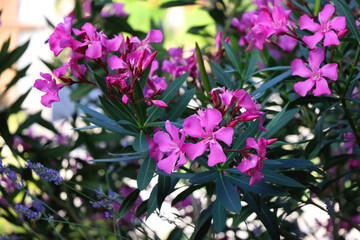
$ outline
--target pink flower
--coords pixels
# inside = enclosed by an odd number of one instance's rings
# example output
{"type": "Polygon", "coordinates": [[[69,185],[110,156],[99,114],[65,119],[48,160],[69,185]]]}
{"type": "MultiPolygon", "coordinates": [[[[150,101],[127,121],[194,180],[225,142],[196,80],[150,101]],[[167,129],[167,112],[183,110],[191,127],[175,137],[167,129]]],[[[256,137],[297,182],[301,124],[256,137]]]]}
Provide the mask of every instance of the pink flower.
{"type": "Polygon", "coordinates": [[[52,103],[55,102],[59,102],[60,100],[58,95],[58,91],[62,88],[62,84],[57,84],[55,79],[52,78],[51,74],[47,73],[40,73],[41,77],[45,79],[46,80],[41,79],[37,79],[35,82],[34,87],[41,91],[46,92],[46,94],[42,96],[41,100],[41,104],[45,106],[50,108],[52,103]]]}
{"type": "Polygon", "coordinates": [[[318,48],[309,52],[309,65],[311,70],[307,68],[304,62],[300,59],[295,59],[292,63],[292,75],[296,75],[300,76],[304,78],[309,78],[303,82],[297,82],[294,86],[294,90],[300,95],[304,97],[308,91],[312,89],[315,84],[317,86],[313,92],[315,96],[320,96],[318,95],[325,94],[330,95],[331,93],[327,81],[322,77],[326,77],[332,80],[336,81],[338,76],[337,72],[337,68],[338,64],[336,63],[327,64],[320,68],[320,65],[324,59],[324,51],[322,48],[318,48]]]}
{"type": "Polygon", "coordinates": [[[247,153],[243,154],[248,156],[248,158],[242,161],[237,167],[238,170],[244,173],[245,171],[250,176],[251,174],[251,178],[249,184],[250,185],[252,185],[263,180],[264,176],[261,172],[262,167],[263,169],[263,160],[266,159],[266,149],[267,145],[274,143],[278,139],[272,139],[266,140],[266,139],[262,137],[258,139],[258,143],[257,144],[254,138],[248,138],[246,141],[245,151],[247,149],[252,149],[256,151],[258,155],[251,153],[247,153]]]}
{"type": "Polygon", "coordinates": [[[199,110],[197,115],[195,114],[185,119],[183,126],[184,130],[190,137],[197,138],[203,138],[203,140],[195,144],[191,143],[186,143],[185,149],[188,157],[192,160],[199,156],[203,154],[210,145],[210,153],[208,156],[208,165],[213,166],[218,163],[224,162],[226,161],[226,157],[220,144],[218,141],[221,141],[225,143],[229,146],[231,146],[234,130],[229,127],[222,127],[218,130],[214,132],[214,128],[218,128],[220,123],[222,120],[222,114],[218,110],[214,109],[206,109],[205,111],[199,110]]]}
{"type": "MultiPolygon", "coordinates": [[[[185,155],[184,143],[185,139],[185,134],[176,127],[172,125],[169,120],[167,120],[165,126],[168,133],[161,131],[156,132],[153,139],[154,143],[158,144],[159,149],[161,153],[166,153],[167,157],[159,160],[158,163],[158,167],[168,174],[171,174],[171,172],[177,170],[181,166],[186,164],[187,162],[185,155]],[[179,138],[179,133],[181,133],[181,138],[179,138]]],[[[154,150],[151,145],[149,149],[154,150]]]]}
{"type": "Polygon", "coordinates": [[[104,5],[103,9],[101,10],[100,15],[102,17],[119,16],[124,17],[124,18],[128,16],[128,13],[124,11],[124,3],[115,3],[115,2],[113,3],[104,5]]]}
{"type": "Polygon", "coordinates": [[[346,26],[346,19],[344,16],[336,17],[329,21],[328,21],[330,17],[334,14],[335,8],[331,4],[327,4],[321,12],[319,12],[318,19],[320,24],[314,23],[314,19],[311,19],[308,15],[304,15],[300,17],[299,22],[299,26],[301,30],[305,29],[316,33],[311,36],[304,36],[303,41],[307,44],[309,48],[313,49],[319,41],[320,42],[324,37],[324,46],[335,45],[339,45],[339,41],[338,36],[333,30],[339,31],[342,34],[346,26]]]}

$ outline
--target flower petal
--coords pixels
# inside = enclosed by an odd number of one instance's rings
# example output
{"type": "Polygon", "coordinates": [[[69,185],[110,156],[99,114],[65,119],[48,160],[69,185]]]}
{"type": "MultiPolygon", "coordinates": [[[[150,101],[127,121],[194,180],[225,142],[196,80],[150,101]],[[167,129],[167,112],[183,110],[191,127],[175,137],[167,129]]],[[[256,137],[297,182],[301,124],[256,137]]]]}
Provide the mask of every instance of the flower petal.
{"type": "Polygon", "coordinates": [[[324,35],[324,33],[322,32],[316,32],[314,35],[310,36],[304,36],[302,40],[307,44],[310,49],[314,49],[317,43],[320,42],[324,35]]]}
{"type": "Polygon", "coordinates": [[[174,168],[174,172],[175,171],[181,166],[185,165],[187,162],[187,160],[184,153],[182,152],[180,152],[180,158],[177,162],[177,163],[174,168]]]}
{"type": "Polygon", "coordinates": [[[257,168],[254,168],[252,172],[251,177],[249,184],[250,185],[256,184],[257,183],[263,180],[264,179],[264,175],[261,173],[261,169],[257,168]]]}
{"type": "Polygon", "coordinates": [[[326,32],[325,31],[324,46],[336,45],[339,45],[340,43],[337,35],[334,31],[330,30],[326,32]]]}
{"type": "Polygon", "coordinates": [[[168,157],[163,159],[158,162],[158,167],[165,172],[169,174],[171,174],[172,171],[178,158],[179,154],[177,154],[174,152],[172,152],[168,157]]]}
{"type": "Polygon", "coordinates": [[[314,20],[307,15],[302,15],[299,20],[299,26],[301,30],[305,30],[304,29],[315,32],[316,30],[317,32],[319,28],[320,30],[320,25],[316,23],[314,23],[314,20]]]}
{"type": "Polygon", "coordinates": [[[311,74],[311,72],[306,66],[304,62],[300,59],[296,59],[292,61],[291,67],[292,71],[292,75],[296,75],[300,76],[304,78],[309,78],[311,74]]]}
{"type": "Polygon", "coordinates": [[[160,131],[156,133],[155,133],[153,138],[154,142],[158,144],[159,146],[160,151],[165,152],[169,152],[173,150],[172,145],[173,147],[173,142],[168,133],[162,132],[164,131],[160,131]]]}
{"type": "Polygon", "coordinates": [[[157,43],[162,41],[163,37],[163,35],[161,31],[162,30],[157,30],[151,29],[147,35],[146,38],[147,40],[148,38],[149,42],[153,42],[157,43]]]}
{"type": "Polygon", "coordinates": [[[309,79],[303,82],[298,82],[294,84],[294,88],[295,92],[302,96],[303,98],[306,95],[309,90],[311,90],[315,83],[311,80],[309,79]]]}
{"type": "Polygon", "coordinates": [[[127,68],[126,64],[122,59],[115,55],[111,56],[110,56],[108,60],[108,63],[111,70],[119,69],[119,68],[123,69],[127,68]]]}
{"type": "Polygon", "coordinates": [[[209,108],[204,112],[204,116],[202,118],[203,123],[205,127],[207,133],[212,132],[213,132],[213,129],[218,126],[222,119],[222,114],[217,109],[213,109],[209,108]]]}
{"type": "Polygon", "coordinates": [[[316,49],[309,52],[309,64],[310,68],[314,71],[318,71],[319,68],[321,63],[323,62],[324,58],[324,50],[321,48],[316,48],[316,49]]]}
{"type": "Polygon", "coordinates": [[[210,153],[208,156],[208,165],[211,167],[218,163],[225,162],[226,160],[226,155],[225,155],[221,146],[216,140],[214,140],[210,142],[210,153]]]}
{"type": "Polygon", "coordinates": [[[320,11],[318,17],[320,24],[325,25],[330,17],[334,14],[335,10],[334,6],[330,4],[326,4],[323,9],[324,10],[320,11]]]}
{"type": "Polygon", "coordinates": [[[258,156],[254,155],[245,160],[242,160],[238,166],[236,168],[240,171],[244,173],[251,169],[255,168],[260,160],[260,158],[258,156]]]}
{"type": "Polygon", "coordinates": [[[329,89],[327,81],[323,78],[320,78],[320,79],[316,81],[316,87],[313,92],[314,94],[314,96],[318,96],[323,94],[328,95],[332,94],[331,93],[330,89],[329,89]]]}
{"type": "Polygon", "coordinates": [[[221,128],[213,134],[215,139],[222,141],[228,145],[228,146],[232,146],[231,145],[233,139],[234,129],[230,127],[223,127],[221,128]]]}
{"type": "Polygon", "coordinates": [[[321,76],[324,76],[332,80],[336,81],[338,76],[337,70],[338,64],[336,63],[330,63],[332,64],[327,64],[322,67],[321,70],[321,76]]]}
{"type": "Polygon", "coordinates": [[[207,141],[202,141],[195,144],[191,143],[185,143],[182,148],[182,150],[186,152],[186,156],[187,155],[189,159],[193,160],[197,157],[203,154],[206,150],[208,146],[209,145],[205,142],[207,141]]]}
{"type": "Polygon", "coordinates": [[[100,41],[93,41],[93,42],[88,48],[85,53],[86,57],[88,57],[90,59],[96,59],[101,57],[102,55],[102,46],[100,41]]]}
{"type": "Polygon", "coordinates": [[[168,133],[169,133],[173,140],[178,142],[179,140],[179,128],[176,127],[172,125],[170,121],[168,120],[167,119],[165,126],[166,129],[168,133]]]}
{"type": "Polygon", "coordinates": [[[332,29],[336,30],[337,31],[341,31],[345,29],[346,25],[346,17],[344,16],[339,16],[334,18],[330,21],[329,22],[329,28],[332,29]]]}
{"type": "Polygon", "coordinates": [[[200,122],[197,115],[193,115],[185,119],[183,126],[184,131],[190,136],[196,138],[205,138],[206,134],[203,128],[201,127],[200,122]]]}

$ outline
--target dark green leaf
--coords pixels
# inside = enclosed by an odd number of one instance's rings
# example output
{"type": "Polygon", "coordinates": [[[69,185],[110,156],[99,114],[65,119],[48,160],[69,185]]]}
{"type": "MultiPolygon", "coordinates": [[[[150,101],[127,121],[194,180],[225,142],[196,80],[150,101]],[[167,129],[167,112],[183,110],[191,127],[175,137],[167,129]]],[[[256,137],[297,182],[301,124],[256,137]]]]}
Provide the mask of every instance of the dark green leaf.
{"type": "Polygon", "coordinates": [[[213,204],[211,204],[208,208],[201,212],[201,213],[195,226],[196,226],[192,235],[191,236],[190,240],[201,240],[206,239],[207,233],[211,225],[212,214],[212,210],[213,204]]]}
{"type": "Polygon", "coordinates": [[[241,214],[235,215],[234,215],[233,219],[233,223],[232,225],[236,227],[241,223],[247,219],[253,212],[253,210],[249,207],[251,206],[247,206],[243,207],[240,213],[241,214]]]}
{"type": "Polygon", "coordinates": [[[278,222],[277,218],[275,213],[271,212],[270,210],[261,197],[255,194],[248,193],[244,195],[245,202],[246,201],[247,202],[257,215],[257,216],[264,225],[272,239],[274,240],[278,239],[280,240],[280,236],[278,222]]]}
{"type": "Polygon", "coordinates": [[[188,188],[180,193],[172,200],[172,204],[171,205],[173,206],[180,202],[182,202],[184,200],[196,190],[201,188],[204,186],[200,185],[190,185],[188,188]]]}
{"type": "Polygon", "coordinates": [[[150,218],[148,217],[156,210],[157,206],[157,204],[158,200],[157,202],[158,183],[153,189],[148,200],[147,201],[147,214],[146,218],[150,218]]]}
{"type": "Polygon", "coordinates": [[[346,18],[346,27],[351,31],[354,36],[354,37],[359,43],[360,39],[359,33],[358,31],[355,20],[356,18],[352,12],[349,8],[347,3],[343,0],[334,0],[334,4],[338,13],[342,16],[345,16],[346,18]]]}
{"type": "Polygon", "coordinates": [[[258,98],[265,94],[266,90],[267,90],[275,85],[279,84],[280,82],[286,78],[291,75],[291,70],[289,70],[285,72],[272,79],[264,84],[261,85],[261,86],[251,93],[251,96],[254,97],[258,98]]]}
{"type": "Polygon", "coordinates": [[[140,191],[139,189],[136,189],[130,193],[124,200],[121,204],[119,209],[118,212],[120,218],[122,218],[126,216],[126,215],[131,209],[139,195],[140,191]]]}
{"type": "Polygon", "coordinates": [[[133,146],[134,150],[139,152],[143,152],[148,151],[148,142],[145,133],[141,130],[140,132],[135,138],[133,146]]]}
{"type": "Polygon", "coordinates": [[[304,168],[305,167],[314,165],[311,161],[304,159],[295,158],[292,158],[288,159],[274,159],[276,160],[267,159],[263,161],[264,165],[264,167],[269,168],[287,168],[300,167],[304,168]]]}
{"type": "Polygon", "coordinates": [[[229,58],[237,72],[241,75],[242,71],[241,70],[241,66],[238,60],[239,58],[230,45],[223,40],[221,40],[223,46],[229,58]]]}
{"type": "Polygon", "coordinates": [[[259,54],[258,48],[257,50],[256,47],[251,53],[251,55],[246,68],[245,78],[244,79],[246,80],[252,76],[254,72],[254,71],[257,61],[259,54]]]}
{"type": "Polygon", "coordinates": [[[193,5],[197,2],[194,0],[177,0],[175,1],[171,1],[164,3],[159,7],[162,8],[167,8],[181,6],[189,5],[193,5]]]}
{"type": "MultiPolygon", "coordinates": [[[[139,101],[136,105],[135,107],[137,108],[138,112],[135,113],[138,114],[140,115],[141,122],[144,123],[146,118],[146,105],[144,101],[139,101]]],[[[137,81],[135,84],[135,100],[143,100],[144,98],[143,91],[142,93],[142,88],[140,87],[140,83],[137,81]]]]}
{"type": "Polygon", "coordinates": [[[234,84],[231,80],[232,77],[231,74],[227,73],[219,64],[213,61],[210,61],[210,64],[213,72],[219,82],[227,88],[231,90],[235,90],[235,88],[234,84]]]}
{"type": "Polygon", "coordinates": [[[144,160],[140,167],[139,172],[137,176],[137,183],[138,187],[140,190],[144,190],[149,184],[151,180],[153,177],[154,172],[156,168],[156,161],[148,155],[144,160]]]}
{"type": "MultiPolygon", "coordinates": [[[[268,131],[272,130],[275,126],[276,128],[277,123],[281,120],[282,120],[282,118],[286,111],[289,104],[288,102],[281,111],[277,114],[276,115],[265,127],[268,131]]],[[[259,137],[266,137],[264,136],[268,134],[269,133],[264,132],[260,133],[259,137]]]]}
{"type": "Polygon", "coordinates": [[[15,77],[11,80],[12,81],[8,83],[5,90],[3,94],[9,90],[7,89],[9,89],[17,83],[18,81],[19,80],[25,76],[28,69],[29,69],[30,65],[30,64],[28,65],[22,69],[17,72],[15,77]]]}
{"type": "Polygon", "coordinates": [[[241,202],[239,194],[234,187],[229,181],[227,178],[226,178],[221,174],[220,174],[216,181],[216,191],[217,197],[221,202],[224,207],[231,211],[239,214],[241,210],[241,202]]]}
{"type": "Polygon", "coordinates": [[[196,89],[194,88],[192,88],[184,93],[179,100],[172,108],[167,115],[168,120],[172,121],[176,121],[181,115],[185,110],[187,107],[187,106],[193,97],[195,93],[196,89]]]}
{"type": "Polygon", "coordinates": [[[80,101],[80,99],[87,95],[89,92],[93,90],[96,86],[95,86],[91,84],[79,84],[76,90],[72,91],[70,95],[70,100],[74,102],[80,101]]]}
{"type": "Polygon", "coordinates": [[[202,184],[212,182],[219,176],[219,172],[217,171],[203,171],[205,172],[200,172],[195,174],[194,176],[189,179],[189,182],[198,184],[202,184]]]}
{"type": "Polygon", "coordinates": [[[146,157],[146,155],[133,155],[131,156],[126,156],[118,158],[101,159],[95,159],[89,161],[98,162],[117,162],[128,161],[141,159],[146,157]]]}
{"type": "Polygon", "coordinates": [[[166,197],[169,193],[171,189],[171,177],[166,176],[162,175],[159,175],[157,193],[157,207],[160,209],[163,202],[166,197]]]}
{"type": "Polygon", "coordinates": [[[232,183],[246,192],[251,192],[266,195],[275,196],[279,196],[288,195],[287,191],[281,188],[267,183],[261,182],[259,182],[250,186],[249,183],[251,178],[232,174],[230,175],[226,175],[225,177],[229,179],[232,183]]]}
{"type": "Polygon", "coordinates": [[[227,219],[225,210],[221,203],[217,198],[214,202],[212,210],[213,222],[214,228],[216,233],[220,233],[224,228],[226,223],[226,219],[227,219]]]}
{"type": "Polygon", "coordinates": [[[305,188],[305,186],[299,183],[293,179],[282,174],[274,171],[263,169],[262,172],[264,175],[264,180],[285,186],[294,187],[305,188]]]}
{"type": "Polygon", "coordinates": [[[206,72],[205,68],[204,63],[200,49],[197,43],[195,43],[196,54],[197,58],[198,65],[200,73],[200,77],[202,81],[203,85],[204,86],[206,95],[210,92],[211,89],[209,79],[206,72]]]}
{"type": "Polygon", "coordinates": [[[83,119],[84,119],[98,126],[110,131],[115,132],[126,135],[135,136],[137,134],[124,128],[119,125],[115,122],[116,123],[112,123],[104,122],[98,119],[92,118],[83,117],[83,119]]]}
{"type": "Polygon", "coordinates": [[[0,60],[0,73],[4,71],[5,69],[9,68],[23,55],[27,48],[29,44],[30,40],[24,44],[16,48],[11,52],[7,54],[1,59],[0,60]]]}

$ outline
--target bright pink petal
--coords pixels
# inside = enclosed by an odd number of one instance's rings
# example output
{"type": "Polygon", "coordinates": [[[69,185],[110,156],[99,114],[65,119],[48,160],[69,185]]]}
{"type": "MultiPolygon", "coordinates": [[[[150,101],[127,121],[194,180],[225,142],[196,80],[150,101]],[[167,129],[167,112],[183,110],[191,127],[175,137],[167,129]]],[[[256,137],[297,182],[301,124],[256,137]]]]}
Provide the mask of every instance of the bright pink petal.
{"type": "Polygon", "coordinates": [[[193,115],[185,119],[183,126],[184,131],[190,136],[196,138],[205,138],[206,136],[206,134],[203,128],[201,127],[200,120],[199,120],[197,115],[193,115]]]}
{"type": "Polygon", "coordinates": [[[177,162],[177,163],[174,168],[174,172],[175,171],[181,166],[185,165],[187,162],[187,160],[184,153],[182,152],[180,152],[180,158],[177,162]]]}
{"type": "Polygon", "coordinates": [[[169,133],[173,140],[177,141],[178,143],[179,141],[179,128],[176,127],[172,125],[170,121],[168,120],[167,119],[165,126],[166,129],[168,133],[169,133]]]}
{"type": "Polygon", "coordinates": [[[328,19],[334,14],[335,10],[334,6],[333,6],[330,4],[326,4],[323,10],[319,12],[318,18],[320,23],[323,25],[327,23],[328,19]]]}
{"type": "Polygon", "coordinates": [[[164,102],[160,100],[154,100],[152,101],[156,106],[160,107],[164,107],[165,108],[169,106],[164,102]]]}
{"type": "Polygon", "coordinates": [[[226,155],[225,155],[221,146],[217,141],[214,140],[210,142],[210,153],[208,156],[208,165],[211,167],[217,164],[218,163],[225,162],[226,160],[226,155]]]}
{"type": "Polygon", "coordinates": [[[197,157],[202,155],[206,150],[208,146],[209,145],[205,142],[207,141],[202,141],[195,144],[191,143],[186,143],[183,145],[183,149],[186,153],[189,159],[193,160],[197,157]]]}
{"type": "Polygon", "coordinates": [[[173,146],[174,144],[168,133],[162,132],[164,131],[160,131],[156,133],[155,133],[153,138],[154,142],[158,144],[159,146],[160,151],[165,152],[170,152],[173,150],[173,146]]]}
{"type": "Polygon", "coordinates": [[[333,29],[337,31],[341,31],[345,29],[346,25],[346,17],[344,16],[340,16],[333,18],[329,23],[329,28],[332,29],[333,29]]]}
{"type": "Polygon", "coordinates": [[[315,83],[311,80],[309,79],[303,82],[298,82],[294,84],[294,88],[295,92],[296,92],[303,97],[306,95],[309,90],[311,90],[315,83]]]}
{"type": "Polygon", "coordinates": [[[262,181],[264,179],[264,175],[261,173],[260,169],[256,168],[254,168],[251,175],[251,179],[250,180],[249,185],[252,185],[262,181]]]}
{"type": "Polygon", "coordinates": [[[214,133],[213,134],[215,139],[219,140],[225,143],[230,147],[233,139],[234,129],[230,127],[223,127],[219,129],[219,130],[214,133]]]}
{"type": "Polygon", "coordinates": [[[294,59],[291,65],[292,73],[292,75],[296,75],[300,76],[304,78],[309,78],[311,74],[311,72],[306,66],[304,62],[300,59],[294,59]]]}
{"type": "Polygon", "coordinates": [[[206,110],[203,117],[202,116],[202,121],[205,126],[206,131],[207,133],[212,132],[213,132],[213,129],[218,126],[222,119],[222,114],[217,109],[213,109],[209,108],[210,109],[206,109],[206,110]]]}
{"type": "Polygon", "coordinates": [[[317,43],[320,42],[324,35],[324,33],[322,32],[316,32],[314,35],[310,36],[304,36],[302,40],[307,44],[310,49],[314,49],[317,43]]]}
{"type": "Polygon", "coordinates": [[[320,30],[320,25],[316,23],[314,23],[314,20],[307,15],[302,15],[299,20],[299,26],[301,30],[305,30],[304,29],[315,32],[316,30],[317,32],[319,28],[320,30]]]}
{"type": "Polygon", "coordinates": [[[110,56],[108,60],[108,63],[111,70],[120,69],[118,68],[123,69],[127,68],[127,66],[126,64],[122,59],[115,55],[111,56],[110,56]]]}
{"type": "Polygon", "coordinates": [[[323,94],[328,95],[332,94],[331,93],[330,89],[329,89],[327,81],[323,78],[320,78],[320,79],[316,81],[316,87],[313,92],[314,94],[314,96],[318,96],[323,94]]]}
{"type": "Polygon", "coordinates": [[[245,148],[248,149],[252,148],[253,149],[257,149],[259,148],[258,144],[255,140],[255,139],[251,137],[252,138],[247,138],[246,140],[246,144],[245,148]]]}
{"type": "Polygon", "coordinates": [[[149,42],[157,42],[155,43],[161,42],[163,38],[163,34],[162,34],[161,30],[157,30],[151,29],[148,34],[146,38],[147,40],[148,38],[149,42]]]}
{"type": "Polygon", "coordinates": [[[169,174],[171,174],[172,171],[178,158],[179,154],[177,154],[174,152],[172,152],[168,157],[163,159],[158,162],[158,167],[165,172],[169,174]]]}
{"type": "Polygon", "coordinates": [[[339,45],[340,43],[337,35],[334,31],[330,30],[326,32],[325,31],[324,46],[336,45],[339,45]]]}
{"type": "Polygon", "coordinates": [[[149,153],[150,157],[152,157],[157,162],[158,162],[163,158],[164,154],[165,153],[161,152],[158,146],[153,140],[153,139],[149,137],[146,134],[147,142],[148,140],[149,149],[149,153]]]}
{"type": "Polygon", "coordinates": [[[254,155],[253,156],[248,158],[248,159],[242,161],[236,168],[240,171],[244,173],[251,169],[255,168],[260,160],[260,158],[258,156],[254,155]]]}
{"type": "Polygon", "coordinates": [[[86,57],[88,57],[90,59],[96,59],[101,57],[102,55],[102,46],[100,41],[94,41],[88,48],[85,53],[86,57]]]}
{"type": "Polygon", "coordinates": [[[323,62],[324,58],[324,50],[321,48],[316,48],[316,49],[309,52],[309,65],[313,72],[318,71],[319,68],[321,63],[323,62]]]}
{"type": "Polygon", "coordinates": [[[332,80],[336,81],[338,76],[337,70],[338,64],[336,63],[330,63],[332,64],[327,64],[322,67],[321,70],[321,76],[324,76],[332,80]]]}

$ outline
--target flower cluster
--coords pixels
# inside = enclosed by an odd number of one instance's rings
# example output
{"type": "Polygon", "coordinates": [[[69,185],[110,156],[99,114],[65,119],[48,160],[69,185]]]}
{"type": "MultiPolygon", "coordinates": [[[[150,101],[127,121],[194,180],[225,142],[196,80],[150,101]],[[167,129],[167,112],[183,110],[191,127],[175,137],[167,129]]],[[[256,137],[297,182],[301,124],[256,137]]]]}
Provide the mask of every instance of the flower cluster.
{"type": "Polygon", "coordinates": [[[61,184],[63,180],[60,176],[58,172],[56,170],[45,167],[40,163],[32,163],[28,160],[26,165],[25,166],[33,170],[39,177],[44,179],[49,182],[53,182],[57,185],[61,184]]]}
{"type": "Polygon", "coordinates": [[[109,194],[105,194],[101,186],[99,186],[95,191],[96,197],[100,200],[93,202],[95,201],[90,201],[90,202],[94,208],[104,208],[108,211],[105,212],[105,217],[108,218],[113,217],[113,213],[116,209],[116,205],[118,201],[119,203],[119,194],[116,193],[110,189],[109,194]]]}
{"type": "Polygon", "coordinates": [[[33,218],[37,220],[40,219],[41,215],[41,213],[40,212],[36,212],[31,210],[27,207],[23,205],[19,204],[16,204],[14,210],[15,208],[15,210],[18,214],[22,214],[26,216],[25,217],[29,219],[33,218]]]}

